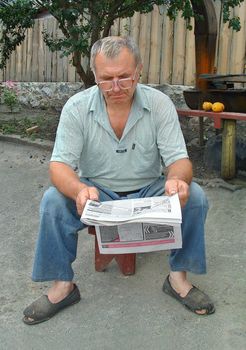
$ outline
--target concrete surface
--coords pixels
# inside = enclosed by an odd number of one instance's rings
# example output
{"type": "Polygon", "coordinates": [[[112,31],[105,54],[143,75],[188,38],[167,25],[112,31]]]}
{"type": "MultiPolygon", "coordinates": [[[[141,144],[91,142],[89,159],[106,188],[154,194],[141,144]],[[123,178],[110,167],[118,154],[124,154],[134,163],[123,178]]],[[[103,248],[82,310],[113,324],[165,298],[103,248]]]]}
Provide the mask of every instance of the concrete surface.
{"type": "Polygon", "coordinates": [[[210,204],[210,209],[207,221],[207,250],[208,272],[205,276],[189,275],[192,282],[207,292],[215,302],[217,312],[212,316],[199,317],[188,311],[171,298],[163,294],[161,287],[168,272],[167,251],[137,255],[137,273],[130,277],[122,276],[114,263],[103,273],[95,272],[93,264],[94,254],[93,238],[84,231],[80,234],[77,260],[74,264],[76,275],[75,279],[80,289],[82,297],[81,302],[65,310],[49,321],[35,326],[27,326],[21,322],[23,308],[46,290],[48,284],[33,283],[30,278],[39,219],[38,214],[39,204],[42,194],[49,184],[47,173],[50,151],[30,146],[0,141],[0,182],[1,186],[0,207],[0,268],[1,274],[0,297],[0,350],[32,349],[53,350],[74,349],[93,350],[134,349],[169,350],[178,349],[241,350],[246,348],[246,280],[245,271],[246,253],[245,248],[246,238],[246,188],[233,192],[223,189],[205,188],[210,204]]]}

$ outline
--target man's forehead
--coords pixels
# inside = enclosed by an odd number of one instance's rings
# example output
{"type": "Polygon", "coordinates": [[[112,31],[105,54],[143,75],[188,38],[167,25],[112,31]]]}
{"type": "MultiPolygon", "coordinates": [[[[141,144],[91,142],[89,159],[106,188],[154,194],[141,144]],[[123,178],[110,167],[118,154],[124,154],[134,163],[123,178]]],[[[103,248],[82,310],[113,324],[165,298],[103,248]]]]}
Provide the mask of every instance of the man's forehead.
{"type": "Polygon", "coordinates": [[[107,56],[105,53],[101,52],[98,53],[95,58],[95,65],[101,65],[101,64],[105,66],[105,64],[108,65],[115,65],[120,64],[121,66],[124,62],[127,65],[135,64],[135,58],[133,54],[130,50],[126,48],[122,48],[119,53],[119,54],[113,57],[107,56]]]}

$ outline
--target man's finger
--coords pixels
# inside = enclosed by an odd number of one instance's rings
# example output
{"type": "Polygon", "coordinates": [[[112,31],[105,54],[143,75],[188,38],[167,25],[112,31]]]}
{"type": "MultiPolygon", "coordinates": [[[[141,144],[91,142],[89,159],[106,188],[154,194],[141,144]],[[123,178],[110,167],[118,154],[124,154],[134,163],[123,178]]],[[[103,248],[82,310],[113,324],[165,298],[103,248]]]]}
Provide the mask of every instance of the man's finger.
{"type": "Polygon", "coordinates": [[[173,195],[177,193],[178,192],[174,189],[171,189],[170,191],[170,195],[173,195]]]}
{"type": "Polygon", "coordinates": [[[98,190],[94,187],[90,187],[92,188],[89,188],[89,198],[92,200],[98,200],[99,198],[99,194],[98,190]]]}

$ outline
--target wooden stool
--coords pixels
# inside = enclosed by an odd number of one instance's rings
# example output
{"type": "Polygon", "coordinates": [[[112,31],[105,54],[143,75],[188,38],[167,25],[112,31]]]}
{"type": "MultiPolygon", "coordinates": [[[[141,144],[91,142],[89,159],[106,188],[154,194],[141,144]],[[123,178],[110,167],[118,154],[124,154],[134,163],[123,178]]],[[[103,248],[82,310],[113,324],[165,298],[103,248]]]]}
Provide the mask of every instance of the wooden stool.
{"type": "Polygon", "coordinates": [[[88,229],[88,233],[94,235],[95,237],[95,270],[99,272],[100,272],[104,271],[109,263],[115,258],[116,261],[123,275],[131,275],[135,274],[136,257],[136,253],[122,254],[100,254],[95,228],[94,226],[89,226],[88,229]]]}

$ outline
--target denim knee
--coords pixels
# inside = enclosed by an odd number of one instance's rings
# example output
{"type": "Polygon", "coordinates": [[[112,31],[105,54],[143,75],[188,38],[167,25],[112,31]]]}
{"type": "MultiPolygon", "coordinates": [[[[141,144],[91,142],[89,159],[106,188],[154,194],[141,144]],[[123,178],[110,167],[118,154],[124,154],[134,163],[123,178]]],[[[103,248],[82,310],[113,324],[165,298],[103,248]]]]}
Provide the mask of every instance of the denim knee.
{"type": "Polygon", "coordinates": [[[200,207],[207,211],[209,207],[207,198],[203,190],[197,183],[193,182],[192,182],[190,186],[190,194],[189,199],[185,207],[185,209],[199,208],[200,207]]]}
{"type": "Polygon", "coordinates": [[[70,211],[75,212],[75,202],[62,194],[56,188],[52,186],[45,192],[41,201],[40,208],[40,212],[41,216],[45,212],[50,214],[50,216],[55,217],[60,217],[64,215],[64,211],[70,211]]]}

